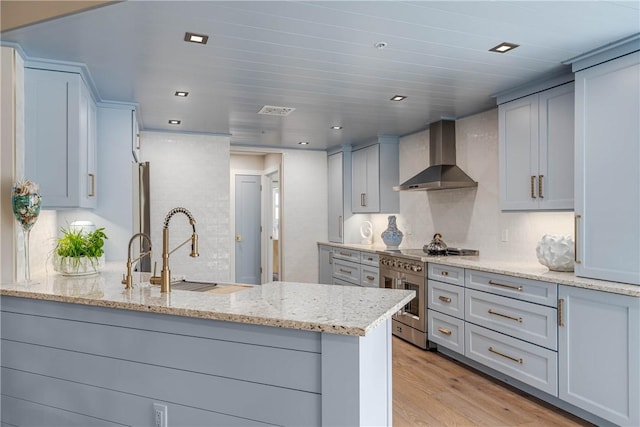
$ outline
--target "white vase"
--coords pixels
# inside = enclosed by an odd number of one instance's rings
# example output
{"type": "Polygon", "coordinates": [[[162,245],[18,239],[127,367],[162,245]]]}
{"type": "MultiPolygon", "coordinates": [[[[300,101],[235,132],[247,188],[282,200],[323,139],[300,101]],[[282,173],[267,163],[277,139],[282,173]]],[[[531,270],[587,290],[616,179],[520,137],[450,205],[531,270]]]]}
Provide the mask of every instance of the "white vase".
{"type": "Polygon", "coordinates": [[[539,262],[553,271],[569,272],[574,271],[574,241],[572,235],[559,235],[549,234],[543,236],[536,248],[536,254],[539,262]]]}
{"type": "Polygon", "coordinates": [[[98,274],[105,267],[105,256],[97,257],[61,257],[54,253],[53,260],[53,266],[55,271],[61,274],[70,276],[98,274]]]}

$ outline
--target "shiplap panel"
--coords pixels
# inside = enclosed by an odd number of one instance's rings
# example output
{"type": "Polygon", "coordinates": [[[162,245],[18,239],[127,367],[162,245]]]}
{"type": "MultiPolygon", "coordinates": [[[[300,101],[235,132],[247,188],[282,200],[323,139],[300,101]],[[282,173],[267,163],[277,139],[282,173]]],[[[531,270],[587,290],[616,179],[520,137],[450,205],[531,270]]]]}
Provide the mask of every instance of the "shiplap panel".
{"type": "MultiPolygon", "coordinates": [[[[288,425],[318,425],[320,417],[321,395],[216,376],[204,375],[200,373],[157,366],[153,364],[153,355],[149,355],[149,362],[145,364],[16,342],[2,340],[0,353],[4,367],[53,377],[115,391],[222,413],[233,416],[241,416],[269,423],[288,425]]],[[[10,394],[14,385],[3,380],[3,392],[10,394]]],[[[47,393],[43,389],[34,393],[47,393]]],[[[286,370],[280,373],[286,375],[286,370]]]]}
{"type": "Polygon", "coordinates": [[[5,368],[2,372],[3,377],[10,386],[10,390],[4,391],[12,396],[3,396],[3,420],[23,426],[27,425],[66,426],[74,425],[86,427],[97,426],[118,425],[153,426],[153,403],[166,404],[169,426],[260,426],[271,425],[244,418],[234,417],[219,413],[115,391],[87,385],[5,368]],[[78,415],[84,412],[91,412],[93,417],[78,415]],[[39,400],[39,404],[33,403],[34,398],[39,400]]]}
{"type": "Polygon", "coordinates": [[[151,358],[154,363],[161,366],[232,378],[311,392],[320,392],[320,355],[316,353],[286,350],[278,348],[164,333],[64,320],[9,313],[2,313],[2,339],[11,340],[143,363],[151,358]],[[105,346],[107,342],[115,345],[105,346]]]}
{"type": "Polygon", "coordinates": [[[184,317],[80,305],[3,296],[0,299],[2,311],[65,319],[152,331],[186,335],[197,337],[216,339],[245,343],[320,353],[320,333],[316,334],[305,331],[264,326],[184,317]]]}

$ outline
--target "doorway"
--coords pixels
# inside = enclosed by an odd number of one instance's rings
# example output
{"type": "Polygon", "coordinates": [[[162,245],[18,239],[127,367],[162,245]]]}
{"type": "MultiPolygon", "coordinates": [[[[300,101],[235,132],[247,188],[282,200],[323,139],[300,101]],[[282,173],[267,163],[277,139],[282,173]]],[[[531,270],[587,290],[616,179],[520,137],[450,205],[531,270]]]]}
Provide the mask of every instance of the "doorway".
{"type": "Polygon", "coordinates": [[[266,262],[267,268],[266,280],[271,281],[279,281],[281,276],[280,273],[280,238],[280,189],[279,172],[275,171],[265,176],[268,188],[267,201],[265,208],[267,215],[267,219],[266,223],[268,227],[268,238],[266,239],[267,247],[267,258],[266,262]]]}

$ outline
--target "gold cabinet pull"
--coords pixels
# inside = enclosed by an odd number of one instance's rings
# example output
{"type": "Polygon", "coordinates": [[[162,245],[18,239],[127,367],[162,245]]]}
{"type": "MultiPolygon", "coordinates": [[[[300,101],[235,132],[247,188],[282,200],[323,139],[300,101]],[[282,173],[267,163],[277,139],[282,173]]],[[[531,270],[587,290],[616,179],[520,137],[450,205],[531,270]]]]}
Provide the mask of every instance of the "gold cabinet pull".
{"type": "Polygon", "coordinates": [[[489,280],[488,283],[490,285],[502,287],[510,289],[513,289],[518,291],[522,291],[524,287],[520,286],[516,286],[504,284],[498,282],[492,281],[494,280],[489,280]]]}
{"type": "Polygon", "coordinates": [[[372,281],[376,278],[375,277],[371,275],[367,275],[366,278],[371,281],[372,281]]]}
{"type": "Polygon", "coordinates": [[[490,314],[505,318],[516,321],[520,323],[524,322],[523,321],[522,317],[515,317],[501,313],[497,312],[492,309],[489,309],[488,312],[490,314]]]}
{"type": "Polygon", "coordinates": [[[559,328],[560,327],[564,327],[563,317],[564,299],[558,299],[558,308],[557,313],[558,319],[557,319],[559,328]]]}
{"type": "Polygon", "coordinates": [[[574,218],[574,262],[577,264],[581,264],[581,260],[578,259],[578,221],[583,217],[579,214],[576,214],[574,218]]]}
{"type": "Polygon", "coordinates": [[[366,195],[365,193],[361,193],[361,206],[364,207],[366,206],[366,195]]]}
{"type": "Polygon", "coordinates": [[[241,242],[242,240],[242,236],[239,234],[237,234],[235,239],[237,242],[241,242]]]}
{"type": "Polygon", "coordinates": [[[523,364],[523,358],[518,358],[508,355],[505,354],[496,350],[491,346],[488,349],[488,351],[501,356],[505,358],[509,359],[516,362],[520,364],[523,364]]]}
{"type": "Polygon", "coordinates": [[[88,174],[88,175],[90,179],[90,190],[88,196],[89,197],[95,197],[95,174],[91,173],[88,174]]]}
{"type": "Polygon", "coordinates": [[[442,295],[438,297],[439,300],[447,303],[451,303],[452,299],[450,297],[442,296],[442,295]]]}
{"type": "Polygon", "coordinates": [[[538,197],[540,198],[544,198],[543,193],[543,181],[544,175],[538,175],[538,197]]]}
{"type": "Polygon", "coordinates": [[[442,271],[441,274],[443,276],[448,276],[449,272],[448,274],[448,271],[442,271]]]}
{"type": "Polygon", "coordinates": [[[330,251],[329,254],[329,264],[333,264],[333,251],[330,251]]]}
{"type": "Polygon", "coordinates": [[[438,327],[438,331],[442,333],[443,334],[447,335],[451,335],[452,333],[452,331],[448,329],[442,327],[438,327]]]}
{"type": "Polygon", "coordinates": [[[535,191],[535,181],[536,177],[532,175],[531,178],[530,182],[530,186],[531,198],[534,199],[536,198],[535,191]]]}
{"type": "Polygon", "coordinates": [[[343,216],[341,215],[339,216],[338,217],[338,237],[340,238],[344,237],[342,235],[342,228],[343,216]]]}
{"type": "Polygon", "coordinates": [[[348,252],[344,252],[340,251],[339,253],[341,254],[339,255],[351,257],[352,255],[352,254],[348,252]]]}
{"type": "Polygon", "coordinates": [[[343,273],[346,273],[351,275],[353,273],[349,270],[347,270],[340,268],[339,271],[343,273]]]}

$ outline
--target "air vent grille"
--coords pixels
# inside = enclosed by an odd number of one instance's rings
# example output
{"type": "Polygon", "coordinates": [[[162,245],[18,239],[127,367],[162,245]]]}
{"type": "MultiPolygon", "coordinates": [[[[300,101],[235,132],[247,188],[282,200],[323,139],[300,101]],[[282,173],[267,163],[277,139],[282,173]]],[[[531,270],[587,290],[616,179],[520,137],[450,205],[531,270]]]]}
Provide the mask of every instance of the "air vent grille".
{"type": "Polygon", "coordinates": [[[274,106],[264,105],[257,114],[269,115],[282,116],[287,116],[296,109],[294,108],[288,107],[274,106]]]}

